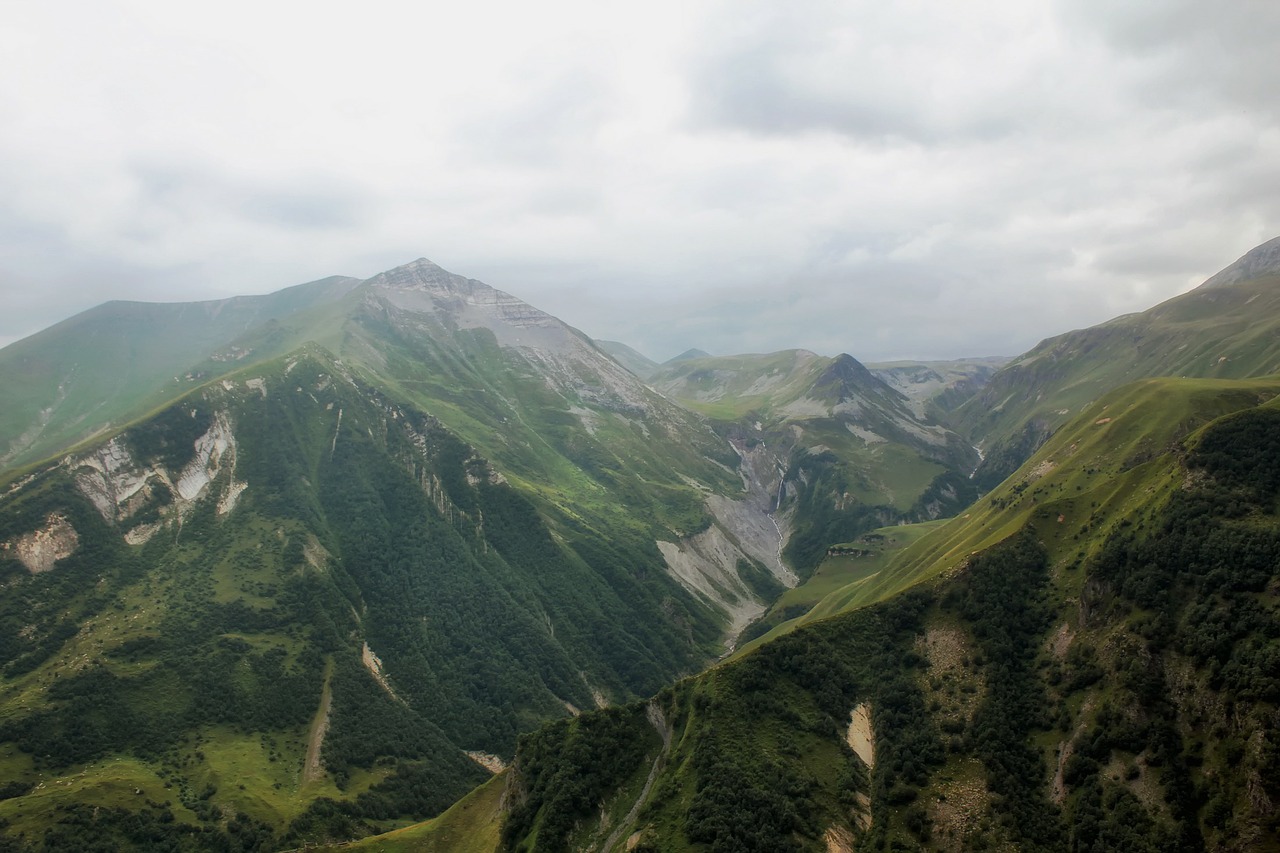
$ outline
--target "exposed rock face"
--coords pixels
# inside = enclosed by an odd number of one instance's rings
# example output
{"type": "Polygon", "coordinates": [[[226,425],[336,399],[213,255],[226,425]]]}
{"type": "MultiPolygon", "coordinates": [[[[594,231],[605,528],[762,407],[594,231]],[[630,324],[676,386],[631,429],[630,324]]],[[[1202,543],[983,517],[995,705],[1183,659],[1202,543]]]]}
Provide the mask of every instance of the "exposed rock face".
{"type": "Polygon", "coordinates": [[[414,262],[380,274],[369,280],[368,285],[397,307],[418,313],[433,314],[450,320],[461,329],[483,328],[492,331],[502,346],[562,350],[571,346],[570,337],[582,344],[586,342],[557,319],[511,295],[478,281],[450,273],[423,257],[414,262]]]}
{"type": "Polygon", "coordinates": [[[131,498],[144,488],[148,479],[156,473],[137,465],[120,437],[116,437],[87,456],[76,460],[76,483],[80,490],[95,506],[107,521],[115,521],[121,517],[121,510],[131,498]]]}
{"type": "MultiPolygon", "coordinates": [[[[84,457],[70,459],[67,464],[74,470],[76,486],[94,505],[107,521],[117,523],[126,521],[152,500],[154,488],[165,488],[173,497],[179,515],[207,493],[208,488],[224,470],[230,470],[231,477],[219,499],[217,510],[221,516],[231,512],[248,484],[234,480],[236,456],[236,441],[230,421],[225,412],[218,412],[208,430],[195,441],[193,458],[175,478],[161,466],[147,466],[134,459],[124,441],[119,436],[84,457]]],[[[163,526],[163,522],[140,525],[125,533],[125,541],[135,545],[144,543],[163,526]]]]}
{"type": "Polygon", "coordinates": [[[743,442],[733,442],[741,458],[745,495],[736,501],[719,495],[709,495],[705,505],[716,521],[707,530],[677,542],[657,542],[669,571],[688,591],[719,607],[729,617],[728,646],[733,649],[738,634],[767,608],[741,579],[738,570],[739,560],[753,560],[765,566],[782,585],[793,588],[798,581],[797,575],[782,561],[781,552],[790,529],[789,518],[773,513],[773,496],[780,484],[779,463],[761,442],[750,447],[743,442]]]}
{"type": "Polygon", "coordinates": [[[79,546],[79,536],[64,515],[57,514],[48,516],[45,527],[4,543],[1,547],[3,551],[13,553],[22,564],[33,574],[49,571],[54,568],[56,561],[71,556],[79,546]]]}
{"type": "Polygon", "coordinates": [[[387,694],[398,701],[404,702],[395,692],[386,677],[381,658],[375,654],[366,641],[362,644],[361,659],[363,665],[387,694]]]}
{"type": "Polygon", "coordinates": [[[194,501],[219,473],[225,460],[234,465],[235,439],[226,415],[220,412],[215,417],[210,429],[196,441],[194,458],[186,465],[175,484],[178,495],[185,501],[194,501]]]}
{"type": "Polygon", "coordinates": [[[871,717],[871,707],[866,703],[862,703],[853,710],[846,735],[847,742],[852,751],[857,755],[868,769],[874,769],[875,763],[875,740],[871,717]]]}
{"type": "Polygon", "coordinates": [[[658,546],[672,575],[690,592],[719,607],[729,618],[729,647],[733,648],[733,640],[747,625],[764,611],[765,605],[757,600],[738,575],[736,562],[743,557],[742,552],[718,525],[713,525],[705,531],[676,543],[659,541],[658,546]]]}
{"type": "Polygon", "coordinates": [[[366,283],[370,300],[390,306],[393,322],[411,329],[421,327],[430,337],[440,329],[453,330],[482,329],[492,333],[499,346],[519,354],[557,390],[596,407],[625,415],[649,417],[655,413],[652,392],[633,374],[595,347],[586,335],[516,297],[476,280],[453,274],[423,258],[412,263],[377,275],[366,283]]]}

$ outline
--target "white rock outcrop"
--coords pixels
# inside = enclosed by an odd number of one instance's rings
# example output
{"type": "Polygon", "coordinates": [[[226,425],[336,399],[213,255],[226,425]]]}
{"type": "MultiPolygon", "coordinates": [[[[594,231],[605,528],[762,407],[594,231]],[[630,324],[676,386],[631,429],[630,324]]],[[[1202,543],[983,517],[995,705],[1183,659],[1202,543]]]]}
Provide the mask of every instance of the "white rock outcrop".
{"type": "Polygon", "coordinates": [[[225,457],[229,462],[234,459],[235,439],[227,416],[220,412],[215,416],[214,421],[207,432],[195,441],[195,457],[184,467],[175,484],[178,495],[187,502],[196,500],[204,489],[216,478],[222,467],[225,457]]]}
{"type": "Polygon", "coordinates": [[[0,551],[11,553],[33,574],[46,572],[54,568],[56,561],[71,556],[79,546],[78,534],[65,516],[56,513],[48,516],[44,527],[1,544],[0,551]]]}

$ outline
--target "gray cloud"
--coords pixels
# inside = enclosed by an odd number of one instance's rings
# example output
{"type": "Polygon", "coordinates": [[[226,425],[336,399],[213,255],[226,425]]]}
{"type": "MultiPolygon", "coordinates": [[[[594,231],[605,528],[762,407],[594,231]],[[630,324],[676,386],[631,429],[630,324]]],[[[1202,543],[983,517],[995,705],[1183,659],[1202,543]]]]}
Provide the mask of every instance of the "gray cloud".
{"type": "Polygon", "coordinates": [[[715,0],[694,6],[661,0],[634,9],[570,0],[534,7],[497,1],[417,10],[375,0],[358,15],[295,17],[240,0],[213,19],[171,4],[80,0],[85,26],[64,28],[66,13],[30,3],[7,18],[0,47],[22,73],[0,79],[0,263],[0,343],[107,298],[203,298],[269,290],[334,273],[367,276],[421,255],[522,297],[598,337],[623,340],[658,358],[695,346],[718,352],[799,347],[872,359],[1018,353],[1048,335],[1142,308],[1187,289],[1280,229],[1280,108],[1268,89],[1280,68],[1267,39],[1280,25],[1280,7],[1252,0],[1212,8],[1182,0],[924,3],[818,0],[801,8],[775,0],[715,0]]]}
{"type": "Polygon", "coordinates": [[[694,61],[692,120],[766,134],[826,131],[874,141],[899,139],[934,144],[948,140],[991,139],[1008,136],[1045,117],[1044,87],[1053,85],[1053,73],[1034,52],[1023,50],[1017,41],[1037,39],[1037,28],[1018,13],[987,17],[966,7],[935,5],[931,10],[860,2],[819,2],[804,15],[781,3],[749,3],[742,18],[711,39],[709,50],[694,61]]]}

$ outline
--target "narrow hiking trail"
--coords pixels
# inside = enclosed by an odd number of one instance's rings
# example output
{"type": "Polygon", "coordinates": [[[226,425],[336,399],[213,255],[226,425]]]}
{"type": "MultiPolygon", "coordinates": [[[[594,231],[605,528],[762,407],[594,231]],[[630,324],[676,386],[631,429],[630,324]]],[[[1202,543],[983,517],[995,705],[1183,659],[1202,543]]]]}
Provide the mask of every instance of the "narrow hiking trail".
{"type": "Polygon", "coordinates": [[[303,785],[323,780],[326,771],[321,760],[322,745],[329,726],[329,717],[332,698],[331,682],[334,666],[331,657],[326,663],[320,703],[310,727],[307,751],[301,781],[303,785]]]}

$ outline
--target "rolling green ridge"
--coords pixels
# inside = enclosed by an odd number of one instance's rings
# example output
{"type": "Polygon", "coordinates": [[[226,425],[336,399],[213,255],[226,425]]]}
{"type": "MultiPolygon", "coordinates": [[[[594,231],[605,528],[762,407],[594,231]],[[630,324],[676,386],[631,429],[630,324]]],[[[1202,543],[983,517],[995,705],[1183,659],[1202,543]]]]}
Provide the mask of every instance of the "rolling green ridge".
{"type": "Polygon", "coordinates": [[[260,345],[267,336],[252,330],[274,328],[280,320],[340,298],[360,282],[353,278],[333,277],[256,297],[238,297],[212,302],[161,304],[110,301],[0,350],[0,466],[8,467],[34,462],[87,438],[121,426],[151,408],[171,400],[205,378],[234,370],[247,361],[278,354],[257,352],[254,344],[239,339],[247,335],[260,345]]]}
{"type": "Polygon", "coordinates": [[[614,341],[597,340],[593,343],[633,373],[643,379],[647,379],[660,368],[658,364],[626,344],[614,341]]]}
{"type": "Polygon", "coordinates": [[[1047,339],[994,374],[983,389],[952,412],[948,421],[961,433],[984,445],[987,454],[976,478],[984,488],[992,488],[1019,466],[1049,435],[1115,387],[1146,377],[1243,378],[1280,374],[1280,269],[1245,263],[1247,257],[1218,275],[1224,275],[1240,267],[1242,278],[1220,286],[1204,286],[1141,313],[1122,316],[1101,325],[1047,339]]]}

